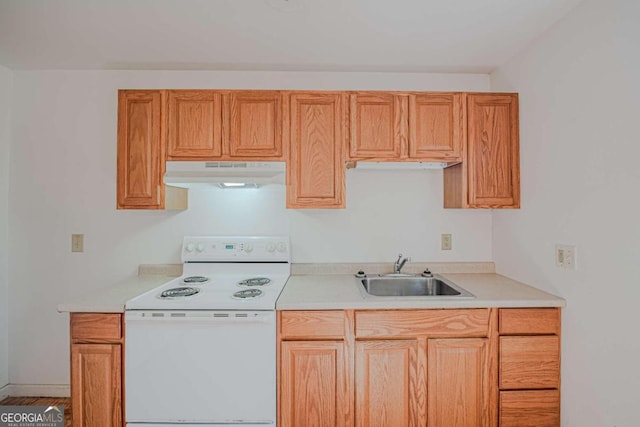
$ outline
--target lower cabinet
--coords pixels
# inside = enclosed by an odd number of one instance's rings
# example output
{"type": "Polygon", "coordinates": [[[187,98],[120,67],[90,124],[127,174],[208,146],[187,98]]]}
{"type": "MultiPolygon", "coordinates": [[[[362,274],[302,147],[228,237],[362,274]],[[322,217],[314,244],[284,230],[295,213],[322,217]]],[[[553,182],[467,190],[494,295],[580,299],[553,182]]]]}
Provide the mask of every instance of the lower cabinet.
{"type": "Polygon", "coordinates": [[[71,395],[72,417],[74,427],[119,427],[123,425],[122,390],[122,364],[123,348],[121,320],[121,314],[80,313],[71,313],[71,395]]]}
{"type": "Polygon", "coordinates": [[[538,309],[500,309],[499,367],[500,377],[499,415],[500,427],[560,427],[560,310],[556,308],[540,308],[538,309]]]}
{"type": "Polygon", "coordinates": [[[336,341],[296,341],[282,343],[281,350],[281,364],[283,368],[280,373],[281,381],[281,390],[280,399],[283,403],[280,421],[280,426],[299,426],[338,427],[350,425],[341,409],[348,406],[348,395],[346,381],[347,376],[344,343],[336,341]]]}
{"type": "Polygon", "coordinates": [[[528,309],[487,309],[280,311],[278,315],[279,381],[279,426],[301,426],[414,427],[560,427],[560,308],[528,309]]]}

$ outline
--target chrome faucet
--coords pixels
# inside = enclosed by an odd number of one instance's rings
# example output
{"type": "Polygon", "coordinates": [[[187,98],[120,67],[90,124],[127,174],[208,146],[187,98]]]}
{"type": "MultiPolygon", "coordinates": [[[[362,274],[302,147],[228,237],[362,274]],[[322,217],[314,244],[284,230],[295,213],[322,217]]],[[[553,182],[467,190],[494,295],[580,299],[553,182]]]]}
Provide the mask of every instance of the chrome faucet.
{"type": "Polygon", "coordinates": [[[395,262],[393,268],[393,274],[400,274],[402,269],[407,262],[411,261],[411,258],[409,257],[402,259],[403,254],[399,254],[398,258],[395,262]]]}

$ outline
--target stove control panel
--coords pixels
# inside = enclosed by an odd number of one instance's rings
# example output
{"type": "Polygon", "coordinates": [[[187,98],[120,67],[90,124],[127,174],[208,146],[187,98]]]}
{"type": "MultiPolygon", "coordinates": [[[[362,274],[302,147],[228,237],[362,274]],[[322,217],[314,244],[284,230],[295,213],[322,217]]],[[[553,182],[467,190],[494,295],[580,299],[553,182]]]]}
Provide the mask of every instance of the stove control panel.
{"type": "Polygon", "coordinates": [[[290,245],[288,236],[189,236],[184,238],[182,249],[182,262],[290,262],[290,245]]]}

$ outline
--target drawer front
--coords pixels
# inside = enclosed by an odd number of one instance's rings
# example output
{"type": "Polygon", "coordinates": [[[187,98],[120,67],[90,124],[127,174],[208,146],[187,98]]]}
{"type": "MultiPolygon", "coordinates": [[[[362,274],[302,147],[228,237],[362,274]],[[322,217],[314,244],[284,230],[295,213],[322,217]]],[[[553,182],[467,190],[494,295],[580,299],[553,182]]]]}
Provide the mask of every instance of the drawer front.
{"type": "Polygon", "coordinates": [[[549,334],[560,335],[560,309],[556,308],[539,308],[537,309],[501,309],[499,316],[499,333],[503,335],[549,334]]]}
{"type": "Polygon", "coordinates": [[[283,311],[280,315],[280,331],[281,339],[343,339],[345,332],[345,316],[343,311],[283,311]]]}
{"type": "Polygon", "coordinates": [[[435,337],[484,337],[488,335],[489,321],[489,309],[462,309],[460,310],[420,310],[378,311],[360,311],[355,314],[356,332],[356,338],[406,338],[422,336],[435,337]]]}
{"type": "Polygon", "coordinates": [[[560,350],[560,342],[558,336],[533,336],[517,337],[500,337],[500,389],[532,389],[559,388],[560,350]]]}
{"type": "Polygon", "coordinates": [[[499,424],[502,427],[560,427],[560,394],[558,390],[540,390],[538,391],[507,391],[500,392],[500,408],[499,415],[500,419],[499,424]]]}
{"type": "Polygon", "coordinates": [[[71,313],[71,340],[92,340],[117,341],[122,338],[122,329],[121,325],[122,319],[122,314],[89,313],[71,313]]]}

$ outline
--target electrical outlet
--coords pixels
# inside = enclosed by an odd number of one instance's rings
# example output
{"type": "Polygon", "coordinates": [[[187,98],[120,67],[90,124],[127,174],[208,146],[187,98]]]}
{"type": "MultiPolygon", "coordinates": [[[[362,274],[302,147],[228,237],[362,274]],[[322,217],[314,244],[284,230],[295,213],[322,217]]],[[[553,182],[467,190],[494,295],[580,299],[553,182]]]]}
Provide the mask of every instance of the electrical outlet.
{"type": "Polygon", "coordinates": [[[83,243],[84,238],[84,234],[72,234],[71,239],[71,251],[73,252],[77,252],[79,253],[84,252],[83,243]]]}
{"type": "Polygon", "coordinates": [[[556,266],[563,268],[575,270],[576,268],[576,249],[574,245],[556,245],[556,266]]]}
{"type": "Polygon", "coordinates": [[[441,250],[451,250],[452,248],[452,235],[450,234],[442,234],[441,237],[441,250]]]}

